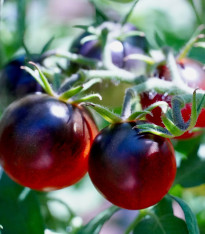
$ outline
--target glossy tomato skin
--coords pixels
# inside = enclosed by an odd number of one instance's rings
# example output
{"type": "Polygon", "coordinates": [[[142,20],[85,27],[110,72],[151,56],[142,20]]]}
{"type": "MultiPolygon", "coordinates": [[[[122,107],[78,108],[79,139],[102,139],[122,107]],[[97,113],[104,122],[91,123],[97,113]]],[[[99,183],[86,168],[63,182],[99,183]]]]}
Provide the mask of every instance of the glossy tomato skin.
{"type": "MultiPolygon", "coordinates": [[[[138,72],[145,67],[145,63],[137,60],[132,60],[124,61],[125,57],[131,54],[144,54],[147,50],[148,45],[145,37],[137,36],[129,36],[122,40],[114,39],[110,42],[109,47],[111,51],[112,60],[113,64],[120,68],[134,72],[138,72]]],[[[102,60],[102,46],[99,40],[91,40],[81,44],[81,40],[90,34],[86,32],[76,39],[71,47],[71,51],[89,58],[100,60],[102,60]]],[[[134,25],[127,23],[122,28],[117,24],[115,24],[110,22],[106,22],[99,27],[104,27],[112,28],[116,31],[120,31],[124,34],[138,30],[134,25]]]]}
{"type": "Polygon", "coordinates": [[[49,191],[59,189],[73,184],[80,180],[87,172],[88,162],[88,154],[93,140],[98,131],[92,118],[86,110],[82,107],[76,106],[62,102],[50,96],[41,94],[37,95],[33,94],[25,97],[15,102],[8,107],[4,113],[0,122],[0,161],[5,171],[13,180],[22,185],[36,190],[45,191],[49,191]]]}
{"type": "MultiPolygon", "coordinates": [[[[193,89],[199,88],[205,90],[205,72],[203,69],[203,65],[198,62],[194,60],[188,58],[184,58],[178,62],[179,74],[183,81],[190,87],[195,88],[193,89]]],[[[169,95],[165,94],[161,95],[154,92],[151,92],[147,93],[143,93],[139,96],[141,96],[141,104],[143,109],[144,109],[150,105],[158,101],[166,101],[171,107],[171,98],[169,95]]],[[[147,120],[160,126],[164,127],[164,126],[159,116],[161,116],[161,109],[157,107],[152,112],[153,116],[149,115],[146,116],[147,120]]],[[[161,78],[159,79],[171,80],[171,78],[169,70],[165,65],[160,65],[157,69],[155,73],[155,76],[161,78]]],[[[184,121],[188,121],[190,117],[191,113],[191,104],[186,104],[184,108],[181,110],[184,121]]],[[[196,127],[205,127],[205,109],[203,108],[198,118],[196,125],[196,127]]],[[[200,132],[190,133],[192,132],[187,132],[182,135],[183,136],[177,137],[175,138],[178,139],[188,139],[192,137],[196,136],[200,134],[200,132]]]]}
{"type": "Polygon", "coordinates": [[[1,72],[0,79],[0,95],[6,105],[10,104],[11,102],[28,94],[38,92],[42,92],[43,90],[42,88],[30,74],[19,67],[27,65],[26,64],[26,56],[24,55],[20,55],[5,65],[1,72]]]}
{"type": "Polygon", "coordinates": [[[160,201],[167,193],[171,186],[175,178],[176,170],[176,164],[173,147],[170,141],[164,138],[151,134],[139,134],[139,130],[137,128],[133,129],[134,126],[140,123],[129,122],[131,123],[120,123],[111,125],[100,132],[95,139],[90,152],[89,161],[89,168],[88,170],[90,178],[97,189],[105,198],[115,205],[127,209],[136,210],[145,208],[153,205],[160,201]]]}

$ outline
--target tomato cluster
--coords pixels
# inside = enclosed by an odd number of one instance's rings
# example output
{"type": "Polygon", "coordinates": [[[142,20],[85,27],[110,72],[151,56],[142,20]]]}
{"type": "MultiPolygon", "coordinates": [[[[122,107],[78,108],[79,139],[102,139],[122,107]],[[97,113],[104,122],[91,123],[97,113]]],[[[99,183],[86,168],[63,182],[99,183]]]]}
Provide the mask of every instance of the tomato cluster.
{"type": "MultiPolygon", "coordinates": [[[[13,180],[22,185],[41,191],[50,191],[66,187],[76,183],[88,172],[93,183],[103,196],[115,205],[127,209],[144,209],[157,203],[167,194],[174,181],[176,173],[176,163],[174,150],[171,141],[167,139],[152,133],[141,133],[139,125],[147,123],[146,121],[131,120],[122,118],[102,130],[99,135],[95,122],[86,108],[73,100],[69,102],[60,98],[60,94],[55,96],[40,93],[30,94],[39,91],[43,91],[41,87],[32,77],[19,67],[25,64],[25,57],[22,56],[7,64],[3,70],[0,85],[5,89],[6,95],[18,100],[14,102],[5,110],[0,122],[0,162],[6,172],[13,180]]],[[[112,62],[116,67],[136,74],[139,68],[145,63],[141,61],[124,59],[131,54],[144,54],[148,48],[146,38],[135,35],[137,28],[131,24],[120,25],[109,22],[105,22],[96,29],[102,33],[105,29],[112,32],[113,37],[109,37],[107,41],[112,62]],[[128,34],[124,38],[119,36],[128,34]]],[[[194,89],[199,88],[205,90],[205,73],[201,64],[193,60],[186,58],[177,62],[180,76],[184,83],[194,89]]],[[[86,40],[91,36],[91,32],[86,32],[73,42],[71,51],[87,58],[103,61],[103,42],[101,37],[90,40],[86,40]]],[[[143,109],[158,101],[166,101],[171,108],[171,96],[152,92],[145,92],[140,94],[140,101],[143,109]]],[[[171,82],[172,78],[166,63],[158,66],[154,76],[171,82]]],[[[147,115],[146,119],[150,122],[164,127],[160,117],[162,110],[158,107],[151,111],[153,115],[147,115]]],[[[185,122],[189,120],[191,113],[191,104],[186,104],[182,111],[182,116],[185,122]]],[[[205,127],[205,109],[202,109],[195,127],[205,127]]],[[[178,138],[184,139],[192,137],[198,134],[187,132],[178,138]]],[[[74,70],[82,69],[89,69],[89,67],[77,65],[74,70]]],[[[71,63],[69,67],[73,68],[77,64],[71,63]]]]}

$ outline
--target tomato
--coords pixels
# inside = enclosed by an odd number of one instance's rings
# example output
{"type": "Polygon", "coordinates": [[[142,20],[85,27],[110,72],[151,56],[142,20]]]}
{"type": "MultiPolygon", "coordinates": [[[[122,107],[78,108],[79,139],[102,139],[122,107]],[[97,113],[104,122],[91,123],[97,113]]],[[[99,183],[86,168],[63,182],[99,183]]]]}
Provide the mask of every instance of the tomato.
{"type": "MultiPolygon", "coordinates": [[[[181,78],[184,82],[186,84],[190,87],[195,88],[193,89],[199,88],[205,90],[205,72],[203,69],[203,65],[196,61],[188,58],[184,58],[178,62],[179,73],[181,78]]],[[[141,94],[141,104],[143,109],[154,103],[158,101],[166,101],[171,107],[171,99],[172,97],[166,94],[158,94],[154,92],[150,92],[148,93],[146,92],[141,94]]],[[[160,79],[171,80],[171,76],[169,70],[166,65],[160,65],[154,75],[160,79]]],[[[146,116],[147,120],[160,126],[164,126],[159,116],[161,116],[161,109],[158,107],[152,111],[153,116],[149,115],[146,116]]],[[[191,113],[191,104],[186,104],[184,108],[181,109],[182,116],[185,122],[189,120],[191,113]]],[[[205,127],[205,109],[203,108],[197,120],[196,127],[205,127]]],[[[196,136],[200,134],[200,132],[190,133],[192,132],[186,132],[181,136],[175,138],[180,139],[187,139],[196,136]]]]}
{"type": "Polygon", "coordinates": [[[66,103],[45,94],[31,94],[11,104],[5,111],[0,122],[0,162],[6,172],[13,180],[22,185],[41,191],[49,191],[59,189],[73,184],[80,180],[87,172],[88,164],[88,154],[93,140],[98,131],[92,118],[87,111],[83,107],[66,103]]]}
{"type": "Polygon", "coordinates": [[[26,63],[26,55],[22,55],[17,57],[4,66],[3,70],[1,71],[0,82],[0,96],[2,100],[0,102],[4,101],[6,105],[7,105],[18,98],[25,96],[27,94],[36,92],[40,91],[41,93],[43,90],[41,87],[31,75],[27,72],[20,68],[20,67],[25,65],[26,63]]]}
{"type": "Polygon", "coordinates": [[[94,141],[90,151],[88,172],[93,184],[102,195],[113,204],[126,209],[143,209],[153,205],[160,201],[167,193],[171,186],[175,178],[176,170],[176,164],[173,146],[169,140],[153,134],[149,133],[140,134],[138,129],[133,127],[141,123],[142,121],[137,122],[126,122],[113,124],[102,130],[97,136],[94,141]]]}
{"type": "MultiPolygon", "coordinates": [[[[109,47],[111,51],[112,61],[117,67],[125,69],[133,72],[137,72],[145,68],[145,63],[141,61],[134,60],[130,60],[124,61],[125,57],[131,54],[144,54],[147,49],[147,42],[145,37],[137,36],[129,36],[122,40],[112,38],[114,39],[109,43],[109,47]]],[[[81,44],[82,39],[90,35],[87,31],[80,36],[80,37],[76,39],[71,47],[71,51],[89,58],[100,60],[102,59],[102,46],[100,40],[91,40],[81,44]]],[[[113,34],[119,35],[123,35],[138,29],[133,25],[128,23],[123,26],[109,22],[106,22],[99,26],[101,30],[104,28],[108,28],[113,30],[113,34]]]]}

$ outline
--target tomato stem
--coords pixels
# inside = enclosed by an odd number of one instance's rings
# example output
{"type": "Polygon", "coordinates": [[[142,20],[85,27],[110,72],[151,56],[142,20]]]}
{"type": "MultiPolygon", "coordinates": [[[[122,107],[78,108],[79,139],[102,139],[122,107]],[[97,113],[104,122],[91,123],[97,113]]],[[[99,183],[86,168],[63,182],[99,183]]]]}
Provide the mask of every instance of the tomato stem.
{"type": "Polygon", "coordinates": [[[67,52],[59,50],[51,50],[46,52],[41,56],[41,60],[43,60],[47,58],[53,56],[68,59],[69,61],[77,63],[82,65],[89,66],[92,68],[100,68],[102,67],[102,63],[94,59],[90,59],[81,55],[76,54],[69,52],[67,52]]]}
{"type": "Polygon", "coordinates": [[[171,78],[173,82],[174,83],[178,85],[182,85],[183,87],[184,83],[182,79],[181,78],[181,77],[179,73],[179,70],[177,65],[176,60],[174,56],[172,51],[169,49],[168,48],[168,52],[166,48],[165,54],[166,53],[167,64],[171,74],[171,78]]]}
{"type": "MultiPolygon", "coordinates": [[[[184,82],[183,86],[181,85],[176,84],[170,81],[163,80],[153,77],[152,78],[148,78],[146,81],[142,83],[132,87],[132,88],[136,95],[141,93],[151,91],[155,91],[160,94],[164,94],[167,93],[167,94],[172,96],[177,95],[179,95],[184,99],[185,103],[191,103],[192,101],[194,90],[195,89],[188,87],[184,82]]],[[[196,98],[197,103],[200,103],[205,92],[205,91],[200,89],[197,91],[196,98]]],[[[203,103],[203,108],[205,105],[205,103],[203,103]]]]}
{"type": "Polygon", "coordinates": [[[149,56],[141,54],[131,54],[124,58],[124,61],[131,60],[139,60],[145,62],[149,65],[154,65],[156,63],[154,59],[153,59],[149,56]]]}
{"type": "Polygon", "coordinates": [[[102,78],[104,80],[118,80],[122,82],[134,84],[132,83],[139,83],[146,79],[145,78],[141,76],[140,77],[135,75],[134,74],[123,69],[119,69],[115,70],[81,70],[87,78],[88,79],[98,78],[102,78]]]}
{"type": "Polygon", "coordinates": [[[135,97],[135,94],[132,89],[127,89],[125,94],[124,99],[122,110],[122,111],[121,115],[122,119],[126,119],[130,116],[132,111],[131,110],[133,98],[135,97]]]}

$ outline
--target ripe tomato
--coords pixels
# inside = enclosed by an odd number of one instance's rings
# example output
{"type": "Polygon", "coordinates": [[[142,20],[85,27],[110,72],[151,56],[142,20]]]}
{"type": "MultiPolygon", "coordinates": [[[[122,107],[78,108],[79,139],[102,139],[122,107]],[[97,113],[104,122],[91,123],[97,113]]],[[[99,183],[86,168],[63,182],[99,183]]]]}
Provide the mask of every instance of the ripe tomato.
{"type": "MultiPolygon", "coordinates": [[[[131,54],[143,54],[147,49],[147,42],[145,38],[140,36],[127,36],[124,40],[114,39],[110,42],[109,47],[111,51],[112,61],[117,67],[134,72],[139,72],[139,70],[143,70],[145,67],[145,63],[141,61],[134,60],[130,60],[124,61],[125,57],[131,54]]],[[[81,44],[82,39],[91,34],[85,32],[77,39],[76,39],[71,47],[71,51],[89,58],[100,60],[102,59],[102,46],[100,40],[91,40],[81,44]]],[[[112,29],[114,34],[118,35],[122,34],[126,34],[133,31],[135,31],[138,29],[133,25],[128,23],[123,26],[109,22],[106,22],[99,26],[100,29],[107,28],[112,29]]]]}
{"type": "Polygon", "coordinates": [[[92,118],[87,111],[83,107],[69,104],[58,100],[45,94],[34,94],[25,97],[11,104],[5,111],[0,122],[0,161],[5,171],[13,180],[22,185],[36,190],[45,191],[49,191],[59,189],[73,184],[80,180],[87,172],[88,162],[88,154],[94,138],[97,133],[97,128],[92,118]]]}
{"type": "Polygon", "coordinates": [[[89,159],[89,166],[88,171],[91,179],[96,188],[104,197],[117,206],[127,209],[143,209],[153,205],[161,200],[169,190],[174,180],[176,172],[176,164],[174,150],[170,140],[148,133],[144,134],[140,134],[138,129],[133,127],[141,123],[141,121],[137,122],[118,123],[111,125],[100,132],[95,139],[91,148],[89,159]]]}
{"type": "Polygon", "coordinates": [[[1,102],[4,101],[6,105],[7,105],[18,98],[25,96],[27,94],[33,93],[38,91],[42,92],[43,90],[41,87],[31,75],[22,69],[20,67],[25,65],[26,61],[25,62],[26,58],[25,55],[22,55],[17,57],[11,61],[7,64],[5,66],[1,72],[0,81],[0,92],[1,102]]]}
{"type": "MultiPolygon", "coordinates": [[[[203,69],[203,65],[198,62],[194,60],[188,58],[184,58],[178,62],[179,73],[183,81],[190,87],[195,88],[193,89],[199,88],[205,90],[205,72],[203,69]]],[[[165,94],[158,94],[154,92],[145,93],[147,92],[140,94],[141,98],[141,104],[143,109],[154,103],[158,101],[166,101],[171,107],[171,98],[169,95],[165,94]]],[[[158,107],[152,111],[153,116],[149,115],[146,116],[147,120],[158,125],[163,127],[164,125],[159,117],[160,115],[161,117],[161,109],[158,107]]],[[[156,73],[155,71],[155,76],[159,77],[160,79],[171,80],[169,69],[164,65],[162,65],[158,67],[156,73]]],[[[186,104],[184,108],[181,109],[182,116],[185,122],[189,120],[191,113],[191,104],[186,104]]],[[[205,127],[205,109],[203,108],[198,118],[196,125],[196,127],[205,127]]],[[[190,133],[192,132],[187,132],[182,135],[183,136],[177,137],[175,138],[180,139],[188,139],[188,138],[196,136],[200,134],[200,132],[190,133]]]]}

